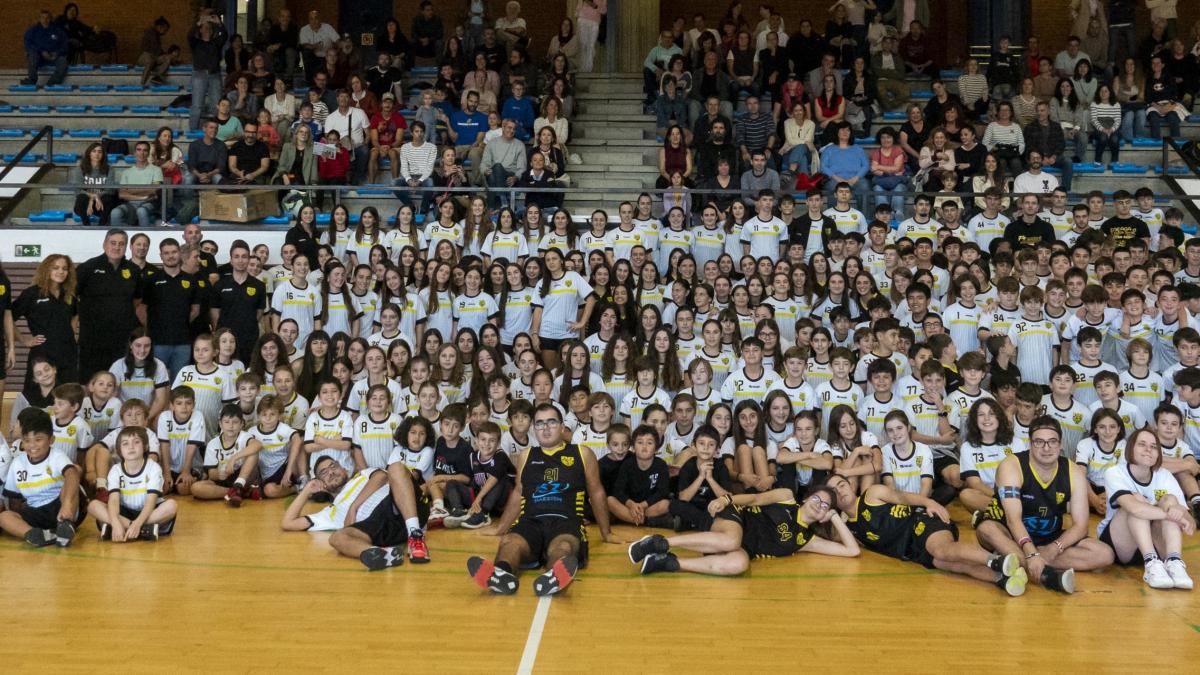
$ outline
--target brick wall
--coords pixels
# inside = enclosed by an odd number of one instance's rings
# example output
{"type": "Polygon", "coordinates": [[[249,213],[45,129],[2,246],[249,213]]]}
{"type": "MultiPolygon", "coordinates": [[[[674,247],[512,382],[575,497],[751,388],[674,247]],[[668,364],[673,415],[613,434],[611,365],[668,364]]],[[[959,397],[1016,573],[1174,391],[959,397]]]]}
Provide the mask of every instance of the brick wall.
{"type": "MultiPolygon", "coordinates": [[[[1065,45],[1067,36],[1071,34],[1072,24],[1065,0],[1031,0],[1033,19],[1033,34],[1038,36],[1042,43],[1042,53],[1060,51],[1065,45]]],[[[1179,32],[1186,39],[1191,27],[1196,21],[1200,21],[1200,2],[1184,0],[1178,3],[1179,23],[1179,32]]],[[[1150,28],[1149,11],[1145,9],[1143,2],[1139,2],[1137,20],[1139,38],[1148,33],[1150,28]]]]}

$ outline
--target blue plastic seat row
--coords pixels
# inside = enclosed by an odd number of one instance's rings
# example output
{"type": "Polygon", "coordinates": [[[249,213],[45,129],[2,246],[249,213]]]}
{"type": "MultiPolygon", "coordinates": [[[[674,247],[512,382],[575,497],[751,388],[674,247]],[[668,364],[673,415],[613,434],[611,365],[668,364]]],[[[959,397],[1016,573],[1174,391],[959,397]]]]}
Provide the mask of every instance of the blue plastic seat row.
{"type": "Polygon", "coordinates": [[[30,213],[28,217],[31,222],[38,223],[59,223],[64,221],[71,217],[71,213],[66,211],[56,210],[47,210],[43,211],[30,213]]]}

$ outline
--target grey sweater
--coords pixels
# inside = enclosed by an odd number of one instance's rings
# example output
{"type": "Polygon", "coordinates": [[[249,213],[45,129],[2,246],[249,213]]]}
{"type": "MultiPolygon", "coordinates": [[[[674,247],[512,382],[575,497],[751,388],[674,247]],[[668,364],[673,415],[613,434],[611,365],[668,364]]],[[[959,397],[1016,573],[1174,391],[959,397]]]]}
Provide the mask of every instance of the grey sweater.
{"type": "Polygon", "coordinates": [[[527,169],[526,158],[526,150],[523,143],[515,139],[509,140],[500,137],[493,140],[486,145],[482,157],[480,171],[486,171],[496,164],[500,164],[511,173],[518,177],[527,169]]]}

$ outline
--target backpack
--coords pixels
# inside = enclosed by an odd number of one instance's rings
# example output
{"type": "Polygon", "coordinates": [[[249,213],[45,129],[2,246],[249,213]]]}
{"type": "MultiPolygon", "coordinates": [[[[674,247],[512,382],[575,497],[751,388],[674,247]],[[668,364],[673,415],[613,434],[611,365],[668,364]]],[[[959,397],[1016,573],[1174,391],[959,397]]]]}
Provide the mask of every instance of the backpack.
{"type": "Polygon", "coordinates": [[[126,156],[130,154],[129,142],[125,139],[117,139],[106,137],[101,140],[101,148],[105,155],[116,154],[122,156],[126,156]]]}

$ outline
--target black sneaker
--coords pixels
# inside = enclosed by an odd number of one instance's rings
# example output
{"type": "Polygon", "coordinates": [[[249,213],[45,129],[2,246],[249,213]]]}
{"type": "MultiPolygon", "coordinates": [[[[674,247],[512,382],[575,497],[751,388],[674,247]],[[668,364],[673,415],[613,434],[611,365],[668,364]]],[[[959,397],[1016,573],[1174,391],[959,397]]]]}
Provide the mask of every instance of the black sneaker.
{"type": "Polygon", "coordinates": [[[26,542],[36,547],[43,547],[51,545],[56,542],[56,537],[55,532],[47,529],[40,529],[34,528],[27,532],[24,538],[26,542]]]}
{"type": "Polygon", "coordinates": [[[467,517],[461,524],[462,527],[466,529],[478,529],[486,526],[491,523],[491,518],[486,514],[482,512],[476,512],[467,517]]]}
{"type": "Polygon", "coordinates": [[[111,540],[112,534],[110,525],[106,523],[96,522],[100,535],[100,539],[103,541],[111,540]]]}
{"type": "Polygon", "coordinates": [[[403,553],[396,547],[372,547],[367,549],[360,554],[360,561],[371,571],[379,571],[385,569],[402,565],[403,561],[403,553]]]}
{"type": "Polygon", "coordinates": [[[1019,556],[1015,554],[1010,554],[1003,556],[996,554],[990,557],[987,563],[989,568],[1005,577],[1010,577],[1015,575],[1017,570],[1022,569],[1019,556]]]}
{"type": "Polygon", "coordinates": [[[481,588],[488,590],[495,594],[506,595],[513,595],[518,590],[519,580],[515,575],[495,566],[492,561],[474,555],[467,562],[468,571],[475,582],[481,588]]]}
{"type": "Polygon", "coordinates": [[[996,581],[996,585],[1007,593],[1010,597],[1018,597],[1024,594],[1028,583],[1028,576],[1024,569],[1018,565],[1014,574],[1010,576],[1002,574],[996,581]]]}
{"type": "Polygon", "coordinates": [[[564,591],[570,584],[578,571],[579,563],[575,557],[568,556],[557,561],[548,569],[534,580],[534,593],[539,597],[550,596],[564,591]]]}
{"type": "Polygon", "coordinates": [[[157,541],[160,536],[158,524],[148,524],[143,525],[139,533],[139,539],[151,541],[157,541]]]}
{"type": "Polygon", "coordinates": [[[652,534],[632,543],[628,548],[629,559],[635,564],[639,563],[648,556],[655,554],[666,554],[669,550],[669,544],[664,536],[657,534],[652,534]]]}
{"type": "Polygon", "coordinates": [[[984,510],[976,510],[972,512],[971,519],[971,524],[973,529],[978,529],[979,525],[983,522],[984,518],[984,510]]]}
{"type": "Polygon", "coordinates": [[[1193,518],[1196,522],[1200,522],[1200,499],[1192,502],[1191,505],[1191,510],[1193,518]]]}
{"type": "Polygon", "coordinates": [[[643,576],[659,572],[677,572],[681,568],[677,557],[674,553],[668,552],[666,553],[657,553],[647,556],[642,562],[640,572],[643,576]]]}
{"type": "Polygon", "coordinates": [[[64,520],[59,522],[55,531],[55,543],[60,547],[68,547],[76,534],[76,528],[74,523],[68,520],[64,520]]]}
{"type": "Polygon", "coordinates": [[[1041,585],[1048,590],[1058,591],[1067,594],[1071,594],[1075,592],[1075,574],[1073,569],[1069,568],[1065,570],[1047,566],[1043,570],[1040,580],[1041,585]]]}

